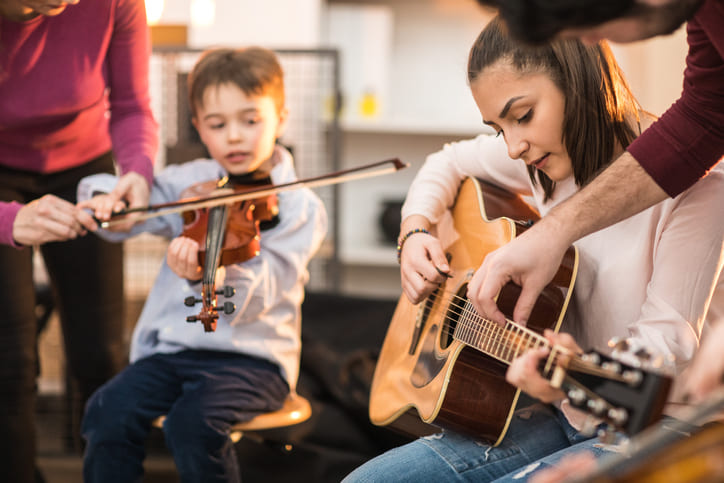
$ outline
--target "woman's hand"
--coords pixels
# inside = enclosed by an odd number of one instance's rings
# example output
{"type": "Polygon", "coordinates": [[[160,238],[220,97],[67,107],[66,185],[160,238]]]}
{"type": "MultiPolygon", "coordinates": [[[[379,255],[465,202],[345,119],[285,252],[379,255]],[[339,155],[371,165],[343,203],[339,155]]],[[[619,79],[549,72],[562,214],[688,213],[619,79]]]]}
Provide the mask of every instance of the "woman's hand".
{"type": "MultiPolygon", "coordinates": [[[[441,244],[439,240],[430,234],[422,232],[412,234],[404,241],[400,255],[401,275],[401,285],[403,291],[412,304],[418,304],[423,300],[449,276],[450,269],[441,244]]],[[[401,236],[416,228],[427,228],[431,225],[425,217],[414,215],[403,220],[401,231],[401,236]]]]}
{"type": "Polygon", "coordinates": [[[19,210],[15,218],[12,231],[15,242],[21,245],[37,245],[49,242],[74,239],[96,229],[97,225],[91,216],[71,203],[55,196],[48,194],[25,205],[19,210]]]}
{"type": "Polygon", "coordinates": [[[181,236],[172,240],[168,246],[166,259],[167,263],[173,272],[182,278],[194,281],[200,280],[202,274],[202,268],[199,264],[198,260],[199,244],[194,240],[187,237],[181,236]]]}
{"type": "MultiPolygon", "coordinates": [[[[552,386],[549,381],[541,377],[539,369],[541,360],[548,356],[550,352],[550,348],[535,348],[527,351],[512,362],[506,373],[506,380],[511,384],[519,388],[528,394],[546,403],[564,399],[565,395],[561,390],[552,386]]],[[[564,333],[558,334],[550,330],[545,330],[544,335],[550,344],[568,349],[571,353],[578,353],[582,352],[580,348],[569,334],[564,333]]],[[[566,357],[560,355],[557,357],[566,357]]]]}

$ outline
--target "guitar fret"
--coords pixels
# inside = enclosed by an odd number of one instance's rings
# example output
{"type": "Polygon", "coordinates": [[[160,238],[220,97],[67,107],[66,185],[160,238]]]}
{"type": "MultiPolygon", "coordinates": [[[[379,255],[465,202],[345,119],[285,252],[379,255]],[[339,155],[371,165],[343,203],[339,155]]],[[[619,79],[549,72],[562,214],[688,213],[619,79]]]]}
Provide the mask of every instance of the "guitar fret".
{"type": "Polygon", "coordinates": [[[509,362],[513,362],[515,356],[518,352],[518,329],[517,325],[507,324],[511,326],[509,330],[511,335],[508,338],[508,357],[506,360],[509,362]]]}
{"type": "MultiPolygon", "coordinates": [[[[505,343],[506,341],[505,332],[506,328],[502,330],[498,329],[501,334],[500,341],[500,357],[503,361],[508,362],[508,360],[506,354],[509,348],[509,345],[505,343]]],[[[506,326],[508,325],[507,323],[506,326]]]]}
{"type": "Polygon", "coordinates": [[[470,310],[470,302],[468,302],[468,308],[475,317],[477,324],[477,328],[474,341],[474,345],[476,348],[480,347],[481,341],[482,343],[483,332],[481,329],[480,321],[481,323],[480,317],[472,310],[470,310]]]}
{"type": "Polygon", "coordinates": [[[463,342],[469,343],[470,341],[470,326],[471,326],[469,317],[466,317],[464,320],[465,323],[463,325],[462,336],[461,340],[465,341],[463,342]]]}
{"type": "Polygon", "coordinates": [[[515,344],[515,351],[511,360],[511,361],[517,358],[519,354],[521,346],[520,342],[518,341],[523,340],[524,340],[526,334],[521,331],[517,326],[514,326],[514,331],[516,331],[517,340],[515,344]]]}
{"type": "Polygon", "coordinates": [[[493,325],[489,323],[487,327],[488,331],[488,339],[487,343],[488,349],[488,353],[494,356],[495,354],[495,348],[494,327],[493,325]]]}
{"type": "Polygon", "coordinates": [[[460,330],[460,334],[459,339],[469,345],[469,337],[470,319],[469,314],[467,310],[467,302],[461,311],[457,326],[460,330]]]}

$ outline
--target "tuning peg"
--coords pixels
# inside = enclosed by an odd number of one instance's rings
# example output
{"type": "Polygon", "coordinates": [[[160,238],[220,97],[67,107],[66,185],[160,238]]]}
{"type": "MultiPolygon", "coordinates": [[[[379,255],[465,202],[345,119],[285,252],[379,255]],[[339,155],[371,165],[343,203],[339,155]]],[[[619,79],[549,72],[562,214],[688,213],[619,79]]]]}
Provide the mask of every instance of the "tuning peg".
{"type": "Polygon", "coordinates": [[[583,406],[586,400],[586,395],[585,391],[579,388],[573,388],[568,391],[567,395],[572,404],[576,406],[583,406]]]}
{"type": "Polygon", "coordinates": [[[641,371],[635,370],[623,370],[622,377],[631,387],[635,387],[640,385],[643,379],[643,375],[641,371]]]}
{"type": "Polygon", "coordinates": [[[621,372],[622,367],[620,363],[613,361],[609,362],[604,362],[601,364],[601,368],[615,374],[617,374],[621,372]]]}
{"type": "Polygon", "coordinates": [[[599,398],[592,398],[587,401],[586,405],[589,410],[595,415],[600,416],[604,414],[607,408],[607,403],[603,400],[599,398]]]}
{"type": "Polygon", "coordinates": [[[585,361],[595,365],[599,365],[600,363],[600,357],[597,353],[593,352],[589,352],[591,353],[586,353],[581,356],[581,359],[585,361]]]}
{"type": "Polygon", "coordinates": [[[236,307],[234,306],[236,305],[231,302],[224,302],[223,307],[223,312],[228,315],[234,312],[236,307]]]}
{"type": "Polygon", "coordinates": [[[203,301],[199,298],[195,298],[194,296],[189,296],[184,299],[184,304],[189,307],[193,307],[196,303],[203,301]]]}
{"type": "Polygon", "coordinates": [[[623,408],[610,408],[606,414],[609,420],[613,422],[617,426],[615,427],[621,428],[625,425],[628,420],[628,412],[623,408]]]}
{"type": "Polygon", "coordinates": [[[227,285],[223,287],[223,289],[216,290],[215,294],[222,295],[227,298],[233,296],[235,293],[235,289],[232,287],[227,285]]]}

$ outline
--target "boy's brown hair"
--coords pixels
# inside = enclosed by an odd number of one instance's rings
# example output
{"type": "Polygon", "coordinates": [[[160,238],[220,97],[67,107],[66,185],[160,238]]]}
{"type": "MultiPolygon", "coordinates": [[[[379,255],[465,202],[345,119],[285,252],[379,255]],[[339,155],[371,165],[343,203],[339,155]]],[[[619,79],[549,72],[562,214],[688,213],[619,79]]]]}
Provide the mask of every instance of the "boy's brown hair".
{"type": "Polygon", "coordinates": [[[272,97],[279,113],[284,108],[285,102],[283,71],[274,52],[258,46],[238,49],[222,48],[208,50],[203,53],[191,71],[188,78],[190,108],[193,118],[197,113],[197,108],[203,105],[203,97],[207,88],[224,84],[231,84],[236,86],[249,96],[267,96],[272,97]]]}

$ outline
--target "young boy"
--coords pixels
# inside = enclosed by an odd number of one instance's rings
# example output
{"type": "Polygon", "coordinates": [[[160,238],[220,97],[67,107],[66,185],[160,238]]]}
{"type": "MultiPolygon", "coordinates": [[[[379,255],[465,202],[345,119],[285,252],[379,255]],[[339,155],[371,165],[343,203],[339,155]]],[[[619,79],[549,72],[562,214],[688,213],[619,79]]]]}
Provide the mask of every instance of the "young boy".
{"type": "MultiPolygon", "coordinates": [[[[143,474],[144,442],[154,419],[165,414],[164,430],[166,443],[173,455],[181,481],[240,481],[238,463],[228,434],[231,424],[280,408],[298,378],[300,351],[300,307],[303,297],[303,287],[308,278],[307,265],[326,235],[327,221],[322,201],[307,188],[278,193],[278,217],[270,228],[262,229],[260,254],[246,261],[218,268],[216,286],[231,285],[236,291],[231,300],[237,307],[231,315],[220,314],[215,332],[205,332],[200,323],[188,324],[185,318],[200,311],[183,305],[187,296],[199,297],[201,270],[197,260],[199,244],[181,235],[184,223],[178,213],[149,219],[125,233],[102,232],[104,237],[118,241],[143,231],[174,238],[133,333],[130,358],[131,364],[94,394],[86,408],[81,432],[87,443],[83,474],[86,482],[139,482],[143,474]]],[[[260,48],[220,49],[205,52],[188,77],[193,123],[213,159],[199,160],[165,168],[155,179],[151,194],[151,204],[178,200],[190,185],[228,175],[267,174],[275,185],[296,180],[291,154],[275,143],[285,124],[283,72],[273,52],[260,48]]],[[[107,196],[90,197],[90,193],[110,191],[116,179],[107,174],[84,179],[78,187],[81,205],[95,210],[97,218],[107,218],[112,207],[107,196]]]]}

